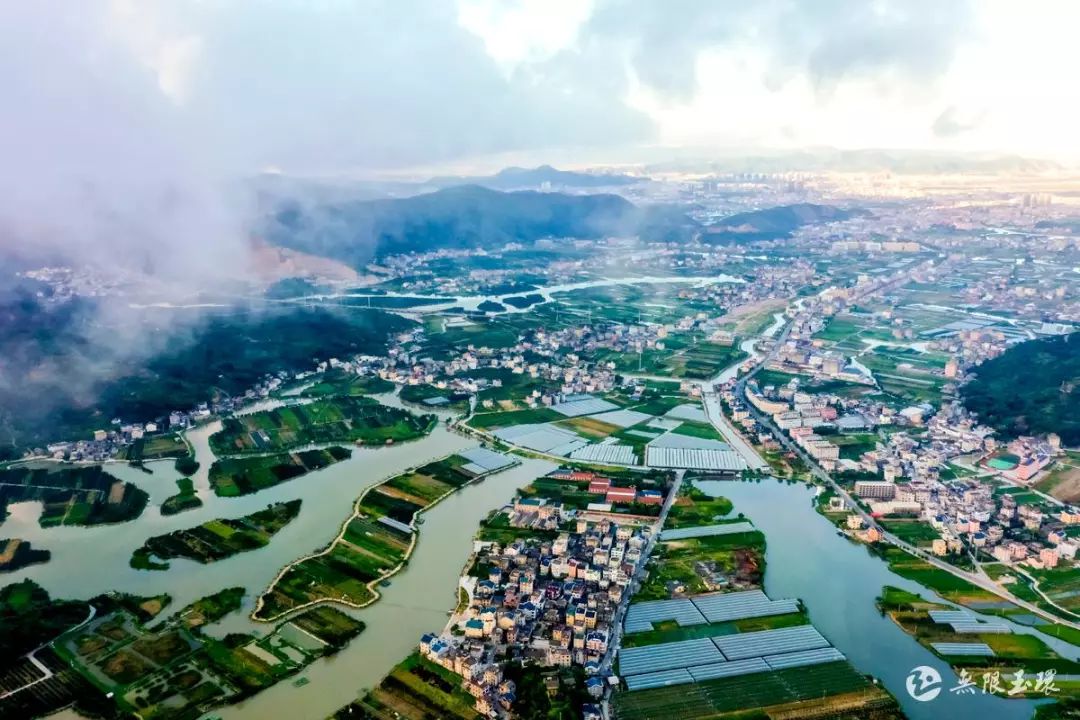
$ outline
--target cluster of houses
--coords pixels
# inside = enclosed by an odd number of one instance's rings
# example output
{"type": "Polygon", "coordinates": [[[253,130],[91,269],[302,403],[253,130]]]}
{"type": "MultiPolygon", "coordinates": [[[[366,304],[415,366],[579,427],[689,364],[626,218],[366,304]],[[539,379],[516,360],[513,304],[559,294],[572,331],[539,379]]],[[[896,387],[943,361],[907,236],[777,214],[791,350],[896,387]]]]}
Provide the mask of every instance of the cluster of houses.
{"type": "MultiPolygon", "coordinates": [[[[560,532],[553,539],[521,538],[503,543],[481,543],[474,557],[472,577],[465,581],[471,597],[467,608],[453,617],[448,630],[440,635],[429,634],[422,637],[419,650],[424,657],[461,676],[464,689],[476,698],[476,710],[490,717],[506,716],[515,700],[514,685],[503,677],[505,662],[520,661],[551,668],[582,667],[586,675],[586,690],[599,700],[607,689],[601,666],[608,651],[616,614],[643,559],[650,539],[650,528],[619,524],[606,519],[596,523],[578,518],[573,530],[560,532]]],[[[513,524],[522,521],[516,505],[508,510],[513,524]]],[[[582,712],[587,716],[596,708],[586,707],[582,712]]]]}

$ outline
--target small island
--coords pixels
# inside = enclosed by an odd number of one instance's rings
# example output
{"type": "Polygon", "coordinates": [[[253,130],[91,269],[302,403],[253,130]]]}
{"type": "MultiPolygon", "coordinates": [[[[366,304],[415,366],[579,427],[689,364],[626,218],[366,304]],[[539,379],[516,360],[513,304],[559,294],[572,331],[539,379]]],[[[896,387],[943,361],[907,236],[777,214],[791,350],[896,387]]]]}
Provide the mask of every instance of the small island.
{"type": "Polygon", "coordinates": [[[0,573],[13,572],[30,565],[48,562],[52,554],[48,550],[36,549],[32,548],[31,543],[17,538],[11,539],[0,539],[0,573]]]}
{"type": "Polygon", "coordinates": [[[273,535],[294,519],[300,511],[301,500],[297,500],[269,505],[266,509],[237,519],[212,520],[196,527],[149,538],[143,545],[133,553],[130,563],[133,568],[147,570],[165,570],[169,568],[168,559],[185,558],[202,563],[210,563],[265,546],[273,535]]]}

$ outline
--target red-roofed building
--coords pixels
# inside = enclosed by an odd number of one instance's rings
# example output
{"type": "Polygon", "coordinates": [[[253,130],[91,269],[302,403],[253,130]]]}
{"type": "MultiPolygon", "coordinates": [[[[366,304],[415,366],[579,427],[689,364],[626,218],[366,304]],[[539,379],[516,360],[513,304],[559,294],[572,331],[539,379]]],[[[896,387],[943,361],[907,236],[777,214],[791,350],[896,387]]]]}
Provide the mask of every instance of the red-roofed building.
{"type": "Polygon", "coordinates": [[[651,490],[644,490],[637,494],[637,502],[643,504],[655,504],[659,505],[663,503],[663,495],[659,491],[651,490]]]}
{"type": "Polygon", "coordinates": [[[636,488],[632,487],[625,488],[617,487],[612,487],[608,489],[605,498],[606,502],[613,503],[633,503],[637,496],[636,488]]]}
{"type": "Polygon", "coordinates": [[[599,478],[590,482],[588,490],[589,494],[603,494],[607,493],[610,487],[610,480],[603,478],[599,478]]]}

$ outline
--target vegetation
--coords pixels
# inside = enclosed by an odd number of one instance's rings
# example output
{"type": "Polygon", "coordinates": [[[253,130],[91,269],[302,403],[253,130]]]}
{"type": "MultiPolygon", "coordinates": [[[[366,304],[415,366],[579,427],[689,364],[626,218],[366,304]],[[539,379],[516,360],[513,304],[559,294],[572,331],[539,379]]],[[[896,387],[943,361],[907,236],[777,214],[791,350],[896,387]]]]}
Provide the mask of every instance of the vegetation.
{"type": "Polygon", "coordinates": [[[481,717],[474,707],[474,698],[464,690],[461,677],[413,653],[390,671],[378,686],[335,714],[335,720],[352,720],[358,718],[366,720],[426,720],[430,718],[443,718],[449,720],[477,720],[481,717]]]}
{"type": "Polygon", "coordinates": [[[271,243],[337,259],[360,269],[369,262],[373,251],[376,257],[411,252],[427,252],[440,248],[500,247],[508,242],[527,243],[547,237],[596,238],[611,234],[620,235],[643,224],[655,232],[688,230],[697,224],[681,213],[665,213],[637,208],[619,196],[603,194],[585,195],[527,192],[503,193],[475,186],[460,186],[408,198],[347,202],[311,209],[292,203],[281,206],[266,234],[271,243]]]}
{"type": "Polygon", "coordinates": [[[176,458],[174,465],[176,472],[184,476],[191,476],[199,469],[200,465],[193,455],[189,454],[185,454],[176,458]]]}
{"type": "Polygon", "coordinates": [[[144,421],[162,417],[174,410],[192,408],[221,394],[239,396],[269,374],[310,369],[314,360],[385,351],[387,336],[413,327],[412,321],[379,310],[351,309],[344,311],[290,307],[245,311],[234,308],[222,314],[205,313],[199,324],[188,332],[189,342],[175,343],[175,327],[143,328],[146,355],[90,387],[92,403],[86,404],[86,385],[70,382],[70,378],[85,377],[85,360],[79,349],[86,345],[86,327],[96,327],[96,300],[81,299],[52,309],[29,293],[19,306],[13,334],[0,333],[0,355],[11,360],[9,381],[0,391],[0,408],[19,408],[19,412],[5,416],[4,437],[18,448],[58,438],[85,436],[116,418],[144,421]],[[54,371],[44,374],[34,371],[47,361],[54,371]]]}
{"type": "Polygon", "coordinates": [[[27,652],[51,640],[62,632],[86,619],[90,609],[87,603],[80,601],[52,601],[47,592],[30,579],[0,588],[0,666],[5,666],[27,652]]]}
{"type": "Polygon", "coordinates": [[[193,481],[188,476],[176,480],[179,492],[165,499],[162,503],[160,509],[161,514],[166,516],[197,508],[202,506],[202,501],[195,492],[193,481]]]}
{"type": "Polygon", "coordinates": [[[404,410],[384,406],[367,397],[346,396],[323,399],[304,405],[292,405],[225,419],[221,430],[210,437],[211,448],[219,455],[276,452],[309,445],[342,442],[385,444],[415,439],[430,431],[437,419],[432,415],[416,416],[404,410]]]}
{"type": "Polygon", "coordinates": [[[178,434],[161,434],[140,438],[129,445],[118,455],[119,459],[124,459],[133,464],[140,464],[145,461],[173,458],[179,459],[188,455],[188,446],[178,434]]]}
{"type": "Polygon", "coordinates": [[[1015,346],[1000,356],[985,362],[975,370],[976,378],[962,388],[965,407],[978,414],[980,421],[992,426],[1008,437],[1024,434],[1058,433],[1066,446],[1080,445],[1080,418],[1075,410],[1080,402],[1077,387],[1080,382],[1080,332],[1067,335],[1028,341],[1015,346]],[[1022,384],[1024,392],[1015,391],[1022,384]]]}
{"type": "Polygon", "coordinates": [[[216,622],[228,614],[241,608],[245,591],[244,587],[229,587],[198,600],[176,613],[172,619],[181,622],[190,629],[199,627],[216,622]]]}
{"type": "Polygon", "coordinates": [[[274,619],[301,606],[325,600],[335,601],[352,606],[364,606],[376,600],[374,586],[394,573],[406,560],[413,546],[413,532],[400,526],[412,524],[418,513],[426,509],[443,497],[471,481],[476,476],[462,467],[468,463],[464,458],[454,455],[392,478],[365,491],[355,504],[353,516],[345,523],[339,535],[325,550],[290,565],[261,596],[255,614],[256,619],[274,619]]]}
{"type": "Polygon", "coordinates": [[[0,573],[12,572],[30,565],[46,562],[51,558],[50,550],[34,549],[30,542],[18,539],[0,539],[0,573]]]}
{"type": "Polygon", "coordinates": [[[209,472],[209,481],[218,496],[239,496],[259,491],[323,468],[351,457],[351,450],[334,446],[329,448],[290,453],[222,459],[212,465],[209,472]]]}
{"type": "Polygon", "coordinates": [[[695,487],[688,481],[684,481],[679,496],[673,503],[665,524],[665,528],[677,528],[712,524],[730,513],[733,507],[731,501],[723,497],[712,497],[695,487]]]}
{"type": "Polygon", "coordinates": [[[184,558],[203,563],[215,562],[240,553],[260,548],[268,544],[272,536],[294,519],[301,509],[301,499],[270,505],[265,509],[237,519],[212,520],[196,527],[149,538],[131,557],[131,566],[137,569],[164,570],[169,568],[168,559],[184,558]]]}
{"type": "Polygon", "coordinates": [[[664,599],[679,595],[700,593],[718,590],[733,590],[760,587],[764,574],[765,535],[759,531],[659,542],[650,563],[649,575],[635,596],[638,601],[664,599]]]}
{"type": "Polygon", "coordinates": [[[314,383],[307,387],[300,393],[302,397],[319,398],[343,395],[352,396],[378,394],[394,391],[394,384],[377,376],[363,376],[334,369],[325,372],[314,383]]]}
{"type": "Polygon", "coordinates": [[[622,720],[649,720],[657,718],[683,718],[687,720],[703,720],[728,713],[759,708],[775,709],[778,714],[769,713],[770,717],[780,717],[781,706],[797,702],[799,714],[787,717],[821,717],[902,718],[894,701],[886,692],[873,686],[846,661],[712,680],[691,684],[614,694],[615,715],[622,720]]]}
{"type": "Polygon", "coordinates": [[[141,514],[148,500],[148,494],[131,483],[122,482],[98,466],[82,467],[65,467],[60,469],[30,468],[20,466],[0,470],[0,521],[6,518],[8,504],[17,502],[40,501],[43,505],[43,511],[39,522],[43,528],[58,525],[93,525],[132,520],[141,514]]]}

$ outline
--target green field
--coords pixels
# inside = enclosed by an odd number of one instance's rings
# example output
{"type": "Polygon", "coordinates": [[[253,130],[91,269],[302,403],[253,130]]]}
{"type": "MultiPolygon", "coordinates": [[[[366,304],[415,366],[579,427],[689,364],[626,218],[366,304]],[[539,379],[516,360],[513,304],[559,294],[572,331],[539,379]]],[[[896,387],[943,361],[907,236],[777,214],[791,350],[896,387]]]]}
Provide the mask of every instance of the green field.
{"type": "Polygon", "coordinates": [[[565,416],[549,408],[537,408],[517,411],[477,413],[469,421],[470,426],[481,429],[499,428],[523,424],[544,423],[565,419],[565,416]]]}
{"type": "Polygon", "coordinates": [[[32,469],[19,466],[0,470],[0,523],[7,517],[7,506],[12,503],[40,501],[43,507],[39,522],[42,527],[62,525],[93,525],[128,521],[139,517],[148,502],[148,493],[130,483],[122,482],[99,466],[79,467],[64,466],[32,469]]]}
{"type": "Polygon", "coordinates": [[[209,481],[217,495],[229,497],[243,495],[259,491],[323,468],[351,457],[351,450],[340,447],[331,447],[323,449],[259,456],[229,458],[215,461],[209,471],[209,481]]]}
{"type": "Polygon", "coordinates": [[[237,519],[212,520],[195,527],[149,538],[141,547],[134,551],[130,563],[135,569],[156,570],[168,570],[170,559],[184,558],[205,564],[225,559],[239,553],[258,549],[268,544],[272,536],[293,520],[300,511],[301,500],[297,499],[289,502],[270,505],[265,509],[237,519]]]}
{"type": "Polygon", "coordinates": [[[224,419],[221,430],[210,437],[210,445],[217,455],[277,452],[307,445],[350,442],[378,445],[411,440],[430,432],[437,419],[432,415],[417,416],[404,410],[384,406],[368,397],[348,396],[317,400],[305,405],[293,405],[224,419]]]}
{"type": "Polygon", "coordinates": [[[178,493],[167,498],[162,503],[160,509],[161,514],[167,516],[202,506],[202,501],[195,492],[193,482],[189,476],[177,479],[178,493]]]}
{"type": "Polygon", "coordinates": [[[470,482],[475,476],[462,468],[466,463],[464,458],[454,455],[392,478],[369,489],[356,503],[354,516],[345,525],[341,536],[320,553],[292,565],[262,595],[256,615],[257,619],[273,619],[301,605],[322,600],[339,601],[352,606],[366,605],[376,598],[372,585],[388,576],[406,560],[413,541],[413,534],[385,524],[378,519],[385,517],[407,525],[413,523],[417,514],[442,497],[470,482]]]}
{"type": "Polygon", "coordinates": [[[376,376],[362,376],[338,370],[329,370],[324,373],[313,383],[300,392],[301,397],[320,398],[345,395],[352,396],[379,394],[393,391],[395,387],[393,383],[376,376]]]}
{"type": "Polygon", "coordinates": [[[725,713],[821,699],[845,693],[866,692],[866,702],[876,704],[889,699],[882,691],[876,689],[847,662],[836,662],[827,664],[712,680],[698,683],[646,690],[617,692],[614,697],[615,714],[621,720],[704,720],[725,713]]]}

